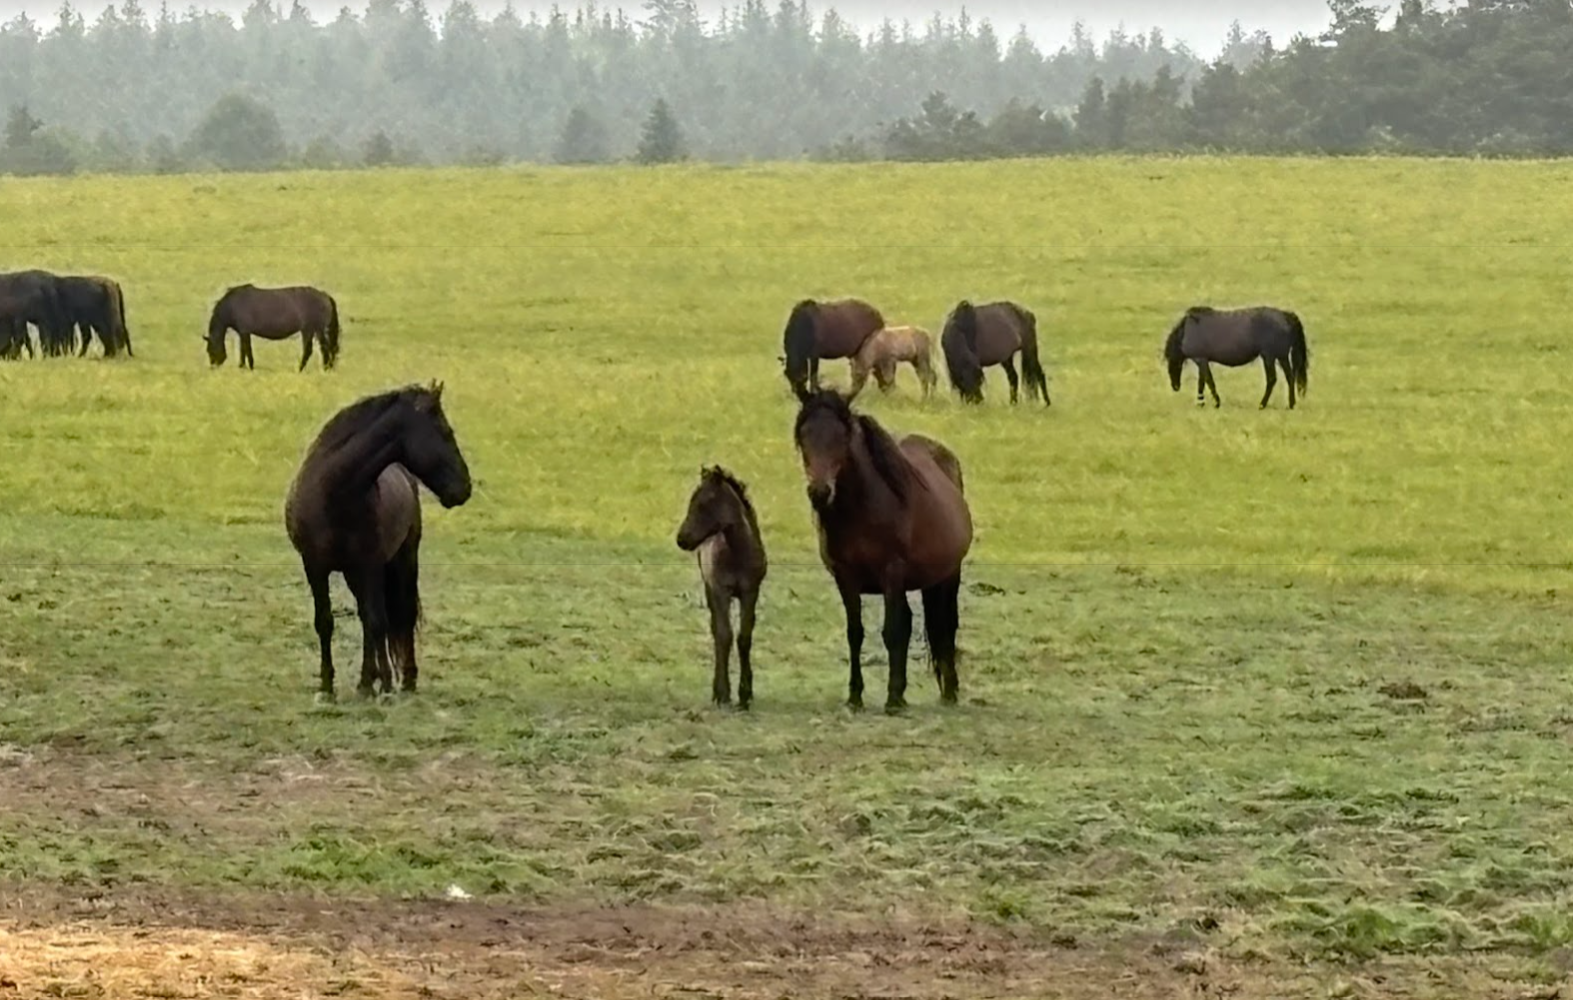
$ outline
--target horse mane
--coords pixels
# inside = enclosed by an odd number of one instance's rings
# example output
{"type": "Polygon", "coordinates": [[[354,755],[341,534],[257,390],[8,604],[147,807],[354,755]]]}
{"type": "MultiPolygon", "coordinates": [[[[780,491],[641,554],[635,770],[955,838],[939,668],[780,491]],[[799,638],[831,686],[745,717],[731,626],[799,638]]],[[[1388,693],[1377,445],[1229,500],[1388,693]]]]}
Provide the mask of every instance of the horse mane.
{"type": "Polygon", "coordinates": [[[417,384],[411,384],[360,399],[344,407],[326,422],[308,450],[308,454],[335,449],[378,419],[390,408],[402,402],[414,402],[420,397],[432,395],[432,388],[417,384]]]}
{"type": "Polygon", "coordinates": [[[1169,334],[1164,346],[1164,357],[1171,362],[1183,359],[1181,344],[1185,329],[1192,320],[1216,314],[1217,310],[1209,306],[1192,306],[1186,310],[1169,334]]]}
{"type": "Polygon", "coordinates": [[[833,389],[824,389],[805,395],[796,423],[795,433],[799,433],[809,418],[822,411],[827,411],[849,428],[856,426],[862,428],[865,447],[876,472],[898,499],[904,502],[908,497],[913,483],[921,484],[893,437],[870,415],[854,413],[847,399],[833,389]]]}
{"type": "Polygon", "coordinates": [[[755,535],[759,534],[757,515],[744,483],[728,470],[718,465],[703,468],[702,474],[705,479],[729,487],[736,495],[741,503],[746,518],[755,535]]]}

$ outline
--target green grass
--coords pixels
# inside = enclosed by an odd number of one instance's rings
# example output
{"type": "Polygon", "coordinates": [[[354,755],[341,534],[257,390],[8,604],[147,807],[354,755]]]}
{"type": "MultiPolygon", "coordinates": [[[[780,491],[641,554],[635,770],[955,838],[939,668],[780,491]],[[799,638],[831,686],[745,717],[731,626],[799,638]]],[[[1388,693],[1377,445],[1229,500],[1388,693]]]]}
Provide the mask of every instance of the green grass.
{"type": "MultiPolygon", "coordinates": [[[[767,901],[877,913],[892,905],[1011,921],[1090,938],[1182,929],[1225,947],[1332,957],[1495,949],[1540,954],[1567,945],[1573,790],[1563,497],[1573,469],[1564,347],[1573,166],[1532,163],[1151,159],[969,165],[486,171],[8,182],[0,191],[11,265],[113,273],[125,286],[138,359],[0,364],[0,741],[31,764],[0,769],[20,808],[0,809],[0,877],[428,894],[450,885],[533,900],[767,901]],[[998,373],[982,409],[918,399],[908,370],[894,395],[861,401],[891,428],[934,434],[962,457],[978,531],[962,600],[962,707],[944,712],[922,672],[909,717],[847,716],[840,605],[817,559],[776,358],[785,312],[798,297],[844,293],[868,296],[893,320],[937,327],[956,298],[1015,297],[1039,313],[1054,408],[1007,407],[998,373]],[[414,700],[316,709],[308,593],[281,526],[282,494],[306,443],[333,410],[366,392],[431,377],[447,380],[446,405],[479,487],[465,508],[426,507],[424,693],[414,700]],[[758,639],[757,708],[746,717],[708,709],[708,640],[693,563],[671,541],[700,464],[721,461],[751,484],[772,558],[758,639]],[[1157,357],[1164,333],[1188,304],[1283,304],[1305,318],[1313,355],[1304,408],[1258,412],[1260,368],[1220,372],[1222,411],[1194,407],[1194,374],[1173,394],[1157,357]],[[341,369],[296,374],[297,345],[258,344],[258,371],[208,370],[199,339],[215,295],[242,280],[317,283],[337,295],[346,321],[341,369]]],[[[353,676],[358,627],[340,620],[340,686],[353,676]]],[[[884,663],[870,601],[870,659],[884,663]]]]}

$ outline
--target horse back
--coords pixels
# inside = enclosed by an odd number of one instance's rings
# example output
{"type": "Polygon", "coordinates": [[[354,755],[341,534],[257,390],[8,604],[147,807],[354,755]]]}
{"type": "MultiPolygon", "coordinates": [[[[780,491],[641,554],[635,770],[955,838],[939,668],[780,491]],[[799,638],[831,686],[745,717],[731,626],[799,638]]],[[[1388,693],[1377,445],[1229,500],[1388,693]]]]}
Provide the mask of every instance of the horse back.
{"type": "Polygon", "coordinates": [[[878,309],[861,299],[843,299],[819,304],[816,316],[816,340],[819,357],[826,359],[851,357],[857,354],[869,337],[885,327],[884,318],[878,309]]]}
{"type": "Polygon", "coordinates": [[[980,364],[986,366],[998,364],[1012,357],[1022,346],[1035,321],[1031,313],[1011,302],[994,302],[975,307],[976,317],[976,349],[980,364]]]}

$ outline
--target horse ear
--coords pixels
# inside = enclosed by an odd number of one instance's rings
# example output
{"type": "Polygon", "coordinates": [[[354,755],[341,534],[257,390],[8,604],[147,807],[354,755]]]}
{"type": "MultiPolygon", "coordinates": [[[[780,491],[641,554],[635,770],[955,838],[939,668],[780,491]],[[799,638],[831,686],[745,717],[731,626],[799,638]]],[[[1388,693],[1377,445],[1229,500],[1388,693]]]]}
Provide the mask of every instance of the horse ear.
{"type": "Polygon", "coordinates": [[[431,393],[436,400],[440,401],[444,387],[444,383],[439,380],[434,380],[431,384],[431,393]]]}

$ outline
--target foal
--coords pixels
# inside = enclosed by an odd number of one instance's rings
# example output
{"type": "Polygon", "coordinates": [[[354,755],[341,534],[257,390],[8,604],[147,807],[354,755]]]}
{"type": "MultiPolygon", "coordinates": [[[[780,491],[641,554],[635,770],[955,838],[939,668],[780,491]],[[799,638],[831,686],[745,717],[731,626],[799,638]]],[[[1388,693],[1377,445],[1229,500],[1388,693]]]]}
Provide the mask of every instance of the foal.
{"type": "Polygon", "coordinates": [[[753,691],[751,649],[758,598],[767,569],[767,560],[755,513],[742,482],[725,469],[717,466],[701,468],[699,483],[691,495],[687,514],[677,533],[676,544],[684,551],[696,552],[710,617],[714,648],[713,702],[719,706],[731,703],[728,662],[733,640],[730,602],[737,600],[741,606],[736,642],[739,661],[738,704],[744,711],[750,707],[753,691]]]}

